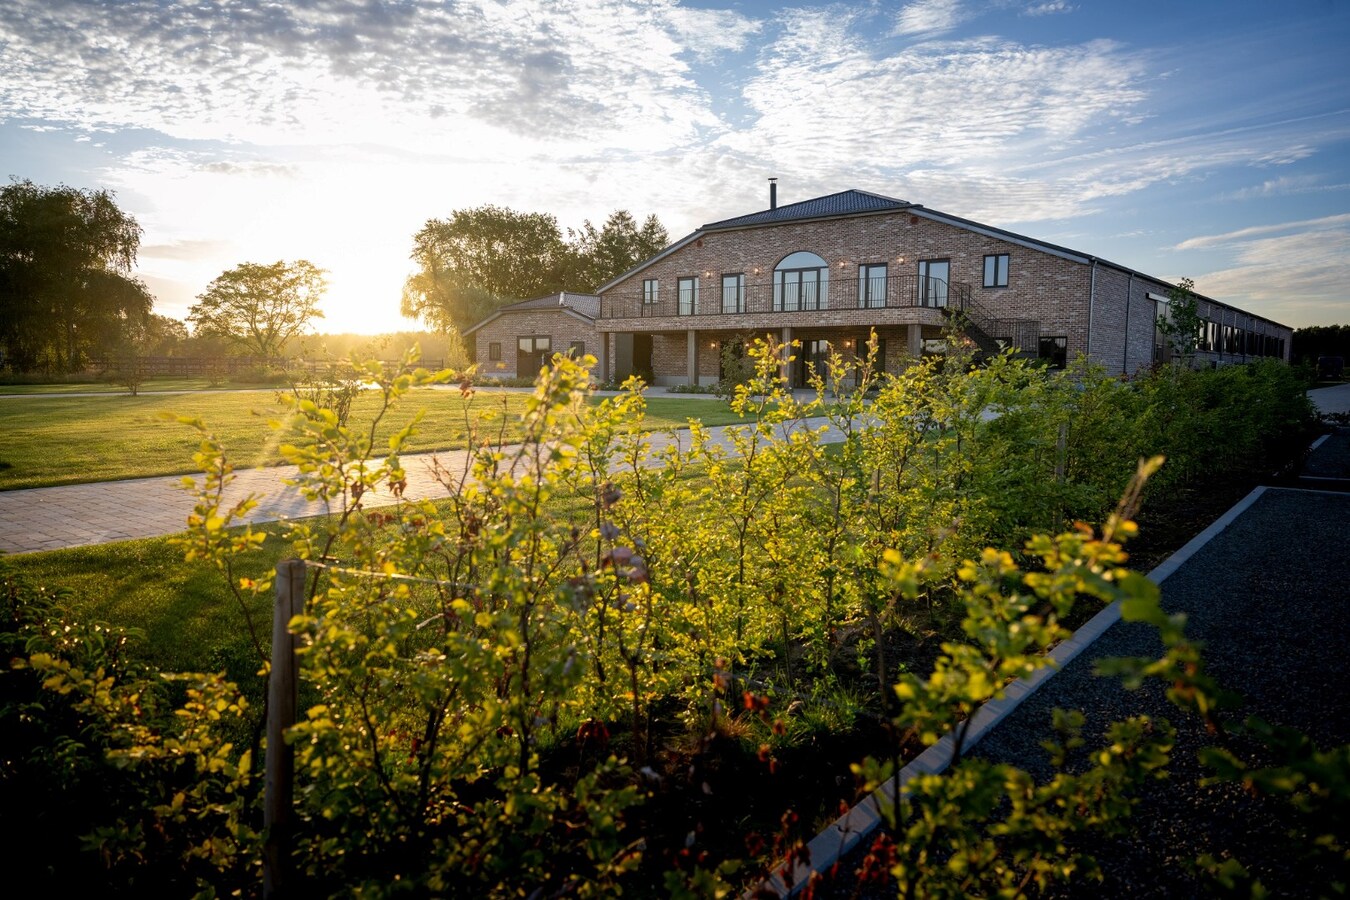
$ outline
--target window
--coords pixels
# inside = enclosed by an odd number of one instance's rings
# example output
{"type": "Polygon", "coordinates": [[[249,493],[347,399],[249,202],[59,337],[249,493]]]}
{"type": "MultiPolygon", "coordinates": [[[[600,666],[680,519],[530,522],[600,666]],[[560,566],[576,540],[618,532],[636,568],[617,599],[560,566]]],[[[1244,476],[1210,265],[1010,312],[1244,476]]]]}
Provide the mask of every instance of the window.
{"type": "Polygon", "coordinates": [[[531,337],[518,337],[518,350],[523,353],[539,353],[551,351],[551,337],[545,336],[535,336],[531,337]]]}
{"type": "Polygon", "coordinates": [[[682,277],[677,279],[678,315],[698,315],[698,300],[699,286],[697,277],[682,277]]]}
{"type": "Polygon", "coordinates": [[[1042,336],[1039,340],[1039,358],[1047,361],[1050,368],[1063,369],[1067,366],[1067,336],[1042,336]]]}
{"type": "Polygon", "coordinates": [[[490,342],[488,346],[488,357],[489,361],[501,361],[502,357],[501,344],[500,342],[490,342]]]}
{"type": "Polygon", "coordinates": [[[643,282],[643,304],[655,304],[658,300],[658,294],[659,284],[658,279],[645,279],[643,282]]]}
{"type": "Polygon", "coordinates": [[[574,359],[579,359],[585,355],[585,341],[571,341],[569,347],[569,355],[574,359]]]}
{"type": "Polygon", "coordinates": [[[1009,265],[1009,254],[984,255],[984,270],[983,287],[987,288],[1002,287],[1008,287],[1009,265]]]}
{"type": "Polygon", "coordinates": [[[805,251],[799,251],[786,256],[774,269],[774,311],[814,310],[828,307],[827,299],[829,268],[825,260],[816,254],[805,251]]]}
{"type": "Polygon", "coordinates": [[[919,292],[918,301],[920,306],[942,308],[947,307],[948,293],[948,285],[950,277],[950,260],[922,260],[918,261],[919,292]]]}
{"type": "Polygon", "coordinates": [[[887,264],[864,264],[859,266],[859,308],[868,308],[885,307],[887,294],[887,264]]]}
{"type": "Polygon", "coordinates": [[[737,274],[726,274],[722,276],[722,313],[737,313],[745,311],[745,277],[743,273],[737,274]]]}

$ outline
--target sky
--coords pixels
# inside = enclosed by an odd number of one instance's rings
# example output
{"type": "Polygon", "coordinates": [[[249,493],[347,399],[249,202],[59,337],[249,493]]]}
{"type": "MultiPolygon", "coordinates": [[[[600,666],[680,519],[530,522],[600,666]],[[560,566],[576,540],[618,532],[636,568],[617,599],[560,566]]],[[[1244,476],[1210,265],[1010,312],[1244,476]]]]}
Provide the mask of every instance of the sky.
{"type": "Polygon", "coordinates": [[[242,262],[307,259],[331,273],[320,331],[377,333],[415,326],[397,313],[414,234],[427,220],[484,203],[555,215],[564,229],[601,221],[614,209],[657,215],[676,239],[710,222],[767,208],[767,177],[778,177],[780,205],[856,187],[1071,247],[1167,279],[1194,278],[1197,291],[1295,327],[1350,321],[1350,0],[949,0],[779,4],[733,0],[2,0],[0,24],[0,176],[110,191],[144,229],[136,272],[157,296],[156,312],[181,319],[213,278],[242,262]]]}

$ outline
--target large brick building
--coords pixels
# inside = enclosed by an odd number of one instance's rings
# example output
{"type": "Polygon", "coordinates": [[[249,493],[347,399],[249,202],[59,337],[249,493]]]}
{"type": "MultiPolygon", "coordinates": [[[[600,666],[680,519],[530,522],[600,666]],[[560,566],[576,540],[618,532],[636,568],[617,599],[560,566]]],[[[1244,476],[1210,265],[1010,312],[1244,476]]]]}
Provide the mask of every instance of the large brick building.
{"type": "MultiPolygon", "coordinates": [[[[560,340],[582,340],[599,361],[596,380],[619,380],[636,373],[657,384],[710,383],[718,379],[722,347],[729,341],[767,334],[782,342],[799,341],[789,379],[804,384],[807,365],[833,350],[848,359],[864,353],[869,334],[875,330],[881,346],[881,366],[894,372],[925,351],[941,351],[944,327],[957,309],[968,336],[988,352],[1002,342],[1057,364],[1083,353],[1109,370],[1130,375],[1166,353],[1156,322],[1167,313],[1171,284],[1098,257],[891,198],[853,190],[779,207],[771,184],[769,209],[705,225],[601,288],[591,337],[553,337],[554,350],[567,348],[560,340]]],[[[1288,359],[1291,329],[1207,297],[1197,298],[1202,325],[1197,361],[1220,364],[1270,356],[1288,359]]]]}

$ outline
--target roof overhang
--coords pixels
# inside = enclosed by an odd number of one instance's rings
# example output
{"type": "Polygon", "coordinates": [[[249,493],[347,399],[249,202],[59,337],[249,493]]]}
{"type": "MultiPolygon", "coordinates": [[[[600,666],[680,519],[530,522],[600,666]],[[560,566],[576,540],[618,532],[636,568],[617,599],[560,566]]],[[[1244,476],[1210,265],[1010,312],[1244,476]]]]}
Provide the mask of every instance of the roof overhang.
{"type": "Polygon", "coordinates": [[[596,320],[569,307],[559,305],[555,307],[541,307],[517,309],[507,309],[499,310],[462,332],[462,336],[469,336],[492,322],[506,315],[525,313],[562,313],[593,326],[596,320]]]}

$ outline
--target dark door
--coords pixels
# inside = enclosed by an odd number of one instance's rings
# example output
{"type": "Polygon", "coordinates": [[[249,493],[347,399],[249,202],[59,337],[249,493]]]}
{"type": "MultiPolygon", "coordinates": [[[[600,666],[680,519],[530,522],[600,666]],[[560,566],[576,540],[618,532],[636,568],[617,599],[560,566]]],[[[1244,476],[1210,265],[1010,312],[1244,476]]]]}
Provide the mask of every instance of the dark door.
{"type": "Polygon", "coordinates": [[[516,364],[516,377],[531,378],[536,377],[542,367],[548,363],[551,358],[551,338],[546,336],[533,336],[529,337],[518,337],[518,344],[516,364]]]}
{"type": "Polygon", "coordinates": [[[797,366],[797,375],[794,386],[800,388],[809,387],[810,370],[813,366],[815,373],[823,377],[827,376],[828,361],[831,350],[830,342],[826,340],[804,340],[802,344],[797,366]]]}
{"type": "Polygon", "coordinates": [[[654,375],[652,362],[653,350],[653,337],[649,334],[634,334],[633,338],[632,353],[632,373],[646,381],[649,385],[654,383],[654,375]]]}

